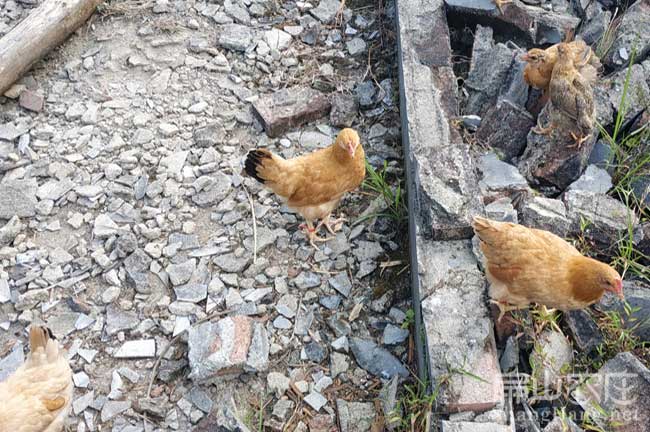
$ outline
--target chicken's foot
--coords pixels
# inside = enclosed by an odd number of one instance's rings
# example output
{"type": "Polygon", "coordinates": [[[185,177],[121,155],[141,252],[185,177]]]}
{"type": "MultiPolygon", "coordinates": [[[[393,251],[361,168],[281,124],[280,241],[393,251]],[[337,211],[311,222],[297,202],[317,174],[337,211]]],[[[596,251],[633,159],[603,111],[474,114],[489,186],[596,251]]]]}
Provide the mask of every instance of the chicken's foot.
{"type": "Polygon", "coordinates": [[[341,230],[343,223],[347,221],[347,219],[343,217],[338,218],[330,222],[331,215],[327,215],[326,217],[322,219],[320,223],[315,227],[317,232],[323,225],[327,230],[327,231],[333,235],[336,235],[336,232],[341,230]]]}
{"type": "Polygon", "coordinates": [[[543,127],[538,124],[533,128],[531,129],[533,133],[540,135],[547,135],[551,133],[555,127],[554,123],[552,121],[547,127],[543,127]]]}
{"type": "Polygon", "coordinates": [[[501,322],[502,319],[507,312],[523,309],[527,308],[527,306],[521,306],[510,304],[505,301],[501,301],[490,299],[490,303],[495,304],[499,309],[499,315],[496,322],[501,322]]]}
{"type": "Polygon", "coordinates": [[[575,133],[571,132],[570,134],[573,139],[574,139],[575,143],[575,144],[567,146],[570,148],[575,148],[580,149],[583,143],[590,138],[590,134],[583,136],[576,135],[575,133]]]}
{"type": "Polygon", "coordinates": [[[306,224],[302,224],[298,227],[305,233],[310,244],[313,247],[317,250],[320,250],[318,246],[314,242],[326,242],[332,239],[334,237],[328,237],[324,238],[317,236],[317,230],[309,220],[306,224]]]}
{"type": "Polygon", "coordinates": [[[503,5],[513,3],[513,0],[493,0],[493,1],[499,10],[501,15],[503,15],[503,5]]]}
{"type": "Polygon", "coordinates": [[[343,15],[346,3],[346,0],[341,0],[340,6],[339,7],[335,16],[335,22],[337,28],[343,24],[343,15]]]}

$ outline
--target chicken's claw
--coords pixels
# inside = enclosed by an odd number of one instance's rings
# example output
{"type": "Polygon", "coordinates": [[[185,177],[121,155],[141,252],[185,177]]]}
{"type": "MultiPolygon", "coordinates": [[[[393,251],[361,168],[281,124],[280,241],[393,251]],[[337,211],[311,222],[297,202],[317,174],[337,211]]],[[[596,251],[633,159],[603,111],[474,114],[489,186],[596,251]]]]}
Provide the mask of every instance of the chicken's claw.
{"type": "Polygon", "coordinates": [[[513,0],[493,0],[493,1],[499,10],[500,14],[503,15],[503,5],[513,3],[513,0]]]}
{"type": "Polygon", "coordinates": [[[327,229],[327,231],[333,235],[336,235],[336,232],[340,231],[343,223],[347,221],[347,219],[343,217],[338,218],[330,222],[330,215],[327,215],[316,227],[316,231],[318,231],[322,225],[327,229]]]}
{"type": "Polygon", "coordinates": [[[546,135],[550,134],[555,127],[554,123],[550,123],[547,127],[541,127],[540,125],[536,125],[535,127],[531,129],[533,133],[540,135],[546,135]]]}
{"type": "Polygon", "coordinates": [[[320,237],[316,234],[317,230],[310,222],[306,224],[302,224],[298,227],[305,233],[310,244],[313,247],[317,250],[320,250],[318,246],[314,242],[326,242],[334,238],[332,237],[325,237],[327,238],[320,237]]]}
{"type": "Polygon", "coordinates": [[[575,148],[580,149],[582,145],[585,141],[589,139],[590,135],[589,134],[584,136],[579,136],[572,132],[570,134],[573,139],[574,139],[575,143],[575,144],[567,146],[570,148],[575,148]]]}

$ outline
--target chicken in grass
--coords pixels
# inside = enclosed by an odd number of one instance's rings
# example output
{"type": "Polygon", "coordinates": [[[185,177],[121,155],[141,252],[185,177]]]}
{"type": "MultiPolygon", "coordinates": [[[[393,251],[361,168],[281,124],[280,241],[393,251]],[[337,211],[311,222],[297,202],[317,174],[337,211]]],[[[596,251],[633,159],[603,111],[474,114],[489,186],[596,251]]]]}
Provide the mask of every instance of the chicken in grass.
{"type": "Polygon", "coordinates": [[[30,330],[30,352],[24,364],[19,367],[6,381],[0,383],[0,431],[21,432],[58,432],[63,430],[66,418],[70,410],[73,393],[72,372],[65,352],[59,345],[48,328],[44,327],[32,326],[30,330]]]}
{"type": "Polygon", "coordinates": [[[485,256],[486,275],[490,283],[490,297],[500,310],[499,321],[507,311],[527,308],[530,303],[535,303],[564,311],[581,309],[598,302],[606,291],[613,293],[623,299],[623,288],[621,276],[610,266],[591,258],[583,256],[578,250],[563,239],[547,231],[528,228],[517,224],[494,221],[480,217],[475,217],[473,223],[474,231],[480,240],[480,247],[485,256]]]}
{"type": "MultiPolygon", "coordinates": [[[[522,60],[526,61],[527,63],[524,69],[524,80],[530,85],[536,88],[546,91],[549,86],[553,69],[558,59],[558,49],[559,43],[546,49],[534,48],[530,50],[522,56],[522,60]]],[[[602,68],[600,61],[587,44],[582,40],[574,40],[566,44],[567,48],[574,63],[579,72],[588,82],[592,83],[597,79],[598,71],[602,68]]]]}
{"type": "Polygon", "coordinates": [[[318,236],[317,232],[322,225],[333,235],[339,228],[344,219],[330,220],[331,213],[335,210],[345,193],[355,190],[362,182],[365,176],[365,154],[358,133],[348,128],[341,131],[331,146],[291,159],[285,159],[264,149],[251,150],[247,156],[244,170],[247,175],[254,178],[285,200],[288,206],[305,218],[306,225],[300,227],[306,230],[307,237],[311,245],[318,249],[315,243],[330,240],[318,236]],[[322,219],[315,228],[312,221],[322,219]]]}

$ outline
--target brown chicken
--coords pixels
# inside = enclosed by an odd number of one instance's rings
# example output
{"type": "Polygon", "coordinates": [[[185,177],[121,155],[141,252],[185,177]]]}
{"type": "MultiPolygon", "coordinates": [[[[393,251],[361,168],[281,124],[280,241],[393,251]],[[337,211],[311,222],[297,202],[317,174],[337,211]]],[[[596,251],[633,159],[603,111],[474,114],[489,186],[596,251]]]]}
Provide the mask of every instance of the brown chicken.
{"type": "Polygon", "coordinates": [[[599,301],[606,290],[624,298],[622,280],[618,272],[608,265],[582,255],[577,249],[561,238],[547,231],[528,228],[517,224],[494,221],[480,217],[475,217],[473,224],[474,231],[480,240],[480,247],[485,256],[486,275],[490,283],[490,296],[500,309],[499,321],[507,311],[525,308],[531,303],[535,303],[564,311],[581,309],[599,301]]]}
{"type": "Polygon", "coordinates": [[[326,241],[331,238],[321,238],[316,234],[322,225],[333,235],[339,228],[344,219],[330,220],[330,215],[338,205],[344,194],[358,188],[365,176],[365,154],[357,132],[348,128],[341,131],[332,145],[305,155],[287,160],[264,149],[253,150],[248,153],[245,163],[245,173],[262,183],[286,201],[288,206],[303,216],[306,221],[306,234],[311,245],[318,249],[314,242],[326,241]],[[314,228],[312,221],[321,219],[320,223],[314,228]]]}
{"type": "MultiPolygon", "coordinates": [[[[558,58],[558,49],[559,43],[546,49],[532,48],[521,58],[528,63],[524,70],[524,79],[530,85],[538,89],[547,90],[551,79],[552,72],[558,58]]],[[[576,67],[584,78],[592,84],[596,79],[598,72],[602,67],[598,58],[587,44],[582,40],[575,40],[567,44],[576,67]]]]}
{"type": "Polygon", "coordinates": [[[551,119],[549,125],[545,127],[537,127],[532,130],[539,134],[547,134],[551,132],[560,124],[570,123],[569,127],[573,129],[577,126],[577,133],[570,131],[570,135],[575,141],[578,148],[589,138],[594,128],[595,107],[593,97],[593,89],[590,82],[576,69],[571,51],[567,44],[558,44],[558,59],[553,70],[549,87],[549,92],[552,105],[550,115],[551,119]]]}
{"type": "Polygon", "coordinates": [[[19,432],[58,432],[62,430],[71,406],[73,391],[72,374],[66,354],[59,346],[48,328],[33,326],[30,329],[30,352],[25,362],[5,381],[0,384],[0,431],[19,432]]]}

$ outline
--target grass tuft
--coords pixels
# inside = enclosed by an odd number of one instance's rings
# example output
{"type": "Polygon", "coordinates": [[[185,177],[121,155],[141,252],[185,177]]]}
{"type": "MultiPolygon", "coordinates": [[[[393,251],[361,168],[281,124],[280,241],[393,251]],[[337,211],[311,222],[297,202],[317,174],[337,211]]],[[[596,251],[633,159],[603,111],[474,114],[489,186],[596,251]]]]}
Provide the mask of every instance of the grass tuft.
{"type": "Polygon", "coordinates": [[[366,219],[374,217],[387,217],[399,223],[405,222],[407,218],[407,206],[405,200],[405,194],[398,179],[396,187],[391,186],[387,179],[387,170],[388,166],[386,161],[381,169],[377,170],[366,160],[366,169],[367,175],[362,187],[383,198],[386,204],[387,208],[385,212],[368,215],[363,218],[356,221],[358,223],[366,219]]]}

